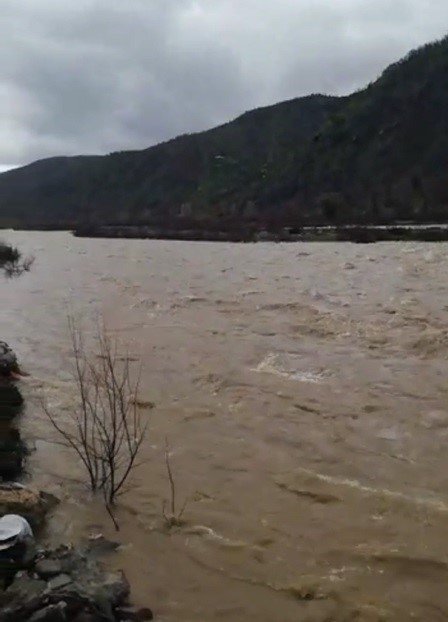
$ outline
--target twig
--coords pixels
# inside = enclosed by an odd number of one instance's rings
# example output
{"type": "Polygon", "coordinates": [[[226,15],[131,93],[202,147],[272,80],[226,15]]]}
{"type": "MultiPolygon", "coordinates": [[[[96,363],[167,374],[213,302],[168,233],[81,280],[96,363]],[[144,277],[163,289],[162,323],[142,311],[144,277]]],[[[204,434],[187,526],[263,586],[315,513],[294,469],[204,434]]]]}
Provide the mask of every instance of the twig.
{"type": "Polygon", "coordinates": [[[176,512],[176,487],[171,467],[170,456],[170,448],[167,436],[165,439],[165,463],[169,482],[170,492],[170,506],[171,510],[168,515],[166,511],[166,500],[163,501],[162,508],[162,514],[166,525],[169,529],[175,526],[182,526],[182,518],[188,503],[188,497],[186,498],[182,507],[179,513],[176,512]]]}
{"type": "Polygon", "coordinates": [[[111,341],[103,324],[98,327],[97,341],[99,348],[99,356],[89,356],[85,353],[83,335],[73,318],[69,317],[68,321],[74,359],[73,377],[78,391],[78,402],[68,421],[59,422],[43,402],[42,407],[50,422],[62,438],[62,442],[76,452],[86,470],[92,491],[101,490],[103,495],[106,508],[118,530],[118,524],[112,510],[116,498],[123,490],[133,470],[142,463],[137,458],[147,433],[147,422],[142,422],[142,413],[137,407],[140,371],[135,382],[131,381],[130,356],[121,357],[117,356],[117,343],[111,341]]]}

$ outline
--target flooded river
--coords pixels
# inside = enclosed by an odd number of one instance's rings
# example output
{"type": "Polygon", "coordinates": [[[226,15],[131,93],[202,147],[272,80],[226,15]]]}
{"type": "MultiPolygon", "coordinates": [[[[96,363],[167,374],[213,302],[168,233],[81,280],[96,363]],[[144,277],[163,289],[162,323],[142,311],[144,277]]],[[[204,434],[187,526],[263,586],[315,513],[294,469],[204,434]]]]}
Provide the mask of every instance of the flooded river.
{"type": "Polygon", "coordinates": [[[28,462],[29,480],[62,498],[46,536],[54,542],[78,539],[99,531],[124,543],[108,563],[125,569],[137,604],[150,605],[164,622],[290,622],[447,620],[448,614],[448,259],[447,244],[388,243],[372,245],[332,244],[224,244],[153,241],[76,239],[65,233],[6,232],[1,236],[37,258],[31,272],[18,279],[0,282],[0,336],[13,346],[31,377],[22,384],[28,405],[22,424],[23,435],[35,449],[28,462]],[[141,399],[156,405],[144,412],[151,429],[143,450],[145,462],[135,474],[131,489],[121,498],[118,516],[122,531],[115,535],[108,515],[81,485],[82,473],[74,456],[58,444],[34,397],[41,391],[54,410],[67,413],[74,401],[67,314],[78,314],[86,331],[92,331],[99,312],[118,339],[129,346],[131,357],[142,359],[141,399]],[[164,437],[169,436],[178,497],[188,499],[183,528],[166,533],[161,506],[169,494],[164,462],[164,437]]]}

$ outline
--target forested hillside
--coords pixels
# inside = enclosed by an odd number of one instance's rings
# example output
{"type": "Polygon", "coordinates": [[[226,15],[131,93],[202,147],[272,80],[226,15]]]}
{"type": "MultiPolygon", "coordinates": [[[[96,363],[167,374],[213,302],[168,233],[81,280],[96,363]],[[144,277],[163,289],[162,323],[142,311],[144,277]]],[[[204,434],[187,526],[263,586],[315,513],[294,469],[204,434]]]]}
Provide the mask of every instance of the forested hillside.
{"type": "Polygon", "coordinates": [[[379,79],[363,90],[343,98],[313,95],[245,113],[234,121],[206,132],[183,136],[145,150],[114,153],[106,156],[59,157],[40,161],[0,175],[0,226],[45,226],[60,227],[102,224],[152,224],[164,227],[234,228],[246,224],[262,229],[313,223],[386,222],[402,219],[418,221],[447,219],[448,208],[448,42],[447,38],[410,53],[405,59],[388,68],[379,79]]]}

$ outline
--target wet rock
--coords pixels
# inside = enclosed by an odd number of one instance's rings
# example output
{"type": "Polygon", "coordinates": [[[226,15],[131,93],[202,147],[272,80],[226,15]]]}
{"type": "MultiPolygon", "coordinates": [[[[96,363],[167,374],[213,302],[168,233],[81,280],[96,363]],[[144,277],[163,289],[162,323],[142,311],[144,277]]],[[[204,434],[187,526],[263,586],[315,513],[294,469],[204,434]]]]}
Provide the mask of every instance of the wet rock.
{"type": "Polygon", "coordinates": [[[65,614],[66,604],[62,602],[56,605],[50,605],[44,608],[37,611],[29,618],[29,622],[67,622],[67,618],[65,614]]]}
{"type": "Polygon", "coordinates": [[[0,514],[17,514],[24,517],[33,527],[40,525],[48,512],[57,504],[57,499],[51,495],[34,490],[15,483],[8,483],[6,484],[0,484],[0,514]]]}
{"type": "Polygon", "coordinates": [[[25,443],[21,440],[19,432],[10,422],[21,412],[23,399],[17,388],[0,374],[0,477],[4,479],[11,479],[21,474],[27,450],[25,443]]]}
{"type": "Polygon", "coordinates": [[[5,480],[9,480],[13,479],[21,474],[25,460],[28,454],[27,445],[23,442],[17,429],[0,420],[0,476],[5,480]]]}
{"type": "Polygon", "coordinates": [[[48,590],[59,590],[64,587],[72,583],[72,578],[68,575],[63,573],[58,575],[54,577],[48,581],[48,590]]]}
{"type": "Polygon", "coordinates": [[[116,619],[122,622],[139,622],[141,618],[138,618],[137,611],[134,607],[124,607],[122,608],[117,608],[114,613],[116,619]]]}
{"type": "Polygon", "coordinates": [[[35,571],[43,580],[49,579],[55,576],[63,573],[63,566],[61,561],[56,559],[42,559],[37,561],[35,565],[35,571]]]}
{"type": "Polygon", "coordinates": [[[106,576],[101,576],[90,581],[90,585],[83,585],[83,590],[98,606],[101,611],[109,620],[115,620],[113,613],[114,609],[122,605],[127,603],[130,591],[129,583],[123,573],[112,573],[106,576]]]}
{"type": "Polygon", "coordinates": [[[0,387],[0,405],[3,406],[4,405],[19,406],[23,405],[23,398],[18,388],[14,384],[7,380],[1,378],[0,387]]]}
{"type": "Polygon", "coordinates": [[[73,589],[72,589],[61,592],[51,592],[43,599],[44,605],[56,605],[63,602],[65,614],[68,620],[76,619],[81,613],[99,613],[94,604],[95,603],[90,603],[87,599],[73,589]]]}
{"type": "Polygon", "coordinates": [[[14,384],[2,376],[0,374],[0,421],[10,421],[20,413],[23,405],[23,398],[20,392],[14,384]]]}
{"type": "Polygon", "coordinates": [[[121,607],[116,609],[114,613],[117,620],[125,622],[144,622],[153,620],[154,618],[153,614],[151,610],[147,608],[138,609],[134,607],[121,607]]]}
{"type": "Polygon", "coordinates": [[[139,622],[136,614],[136,610],[133,608],[117,608],[114,613],[115,618],[120,622],[139,622]]]}
{"type": "Polygon", "coordinates": [[[90,554],[97,556],[101,556],[107,554],[113,553],[121,546],[119,542],[116,542],[112,540],[105,538],[103,534],[96,534],[89,536],[89,537],[86,543],[86,551],[90,554]]]}
{"type": "Polygon", "coordinates": [[[137,614],[138,620],[143,621],[143,622],[150,621],[154,619],[154,615],[151,609],[147,608],[141,608],[137,610],[137,614]]]}
{"type": "Polygon", "coordinates": [[[19,368],[17,358],[13,351],[6,342],[0,340],[0,375],[8,376],[12,373],[19,373],[19,368]]]}
{"type": "Polygon", "coordinates": [[[42,601],[42,595],[47,586],[46,582],[41,580],[35,579],[26,572],[23,571],[16,574],[14,581],[3,594],[4,598],[5,604],[0,610],[0,618],[1,622],[19,622],[22,620],[27,620],[35,611],[39,609],[42,601]]]}
{"type": "Polygon", "coordinates": [[[46,582],[32,577],[26,571],[22,571],[17,573],[12,584],[11,584],[7,590],[8,595],[12,595],[13,597],[24,601],[37,595],[41,594],[43,590],[45,590],[47,586],[46,582]]]}
{"type": "Polygon", "coordinates": [[[5,421],[10,422],[19,415],[20,415],[22,408],[20,405],[14,405],[0,404],[0,422],[5,421]]]}
{"type": "MultiPolygon", "coordinates": [[[[117,622],[120,618],[119,610],[127,615],[138,613],[129,606],[129,584],[122,573],[109,573],[104,571],[99,562],[83,552],[75,550],[70,547],[64,546],[52,551],[44,551],[28,570],[17,573],[10,587],[0,595],[0,622],[90,622],[117,622]],[[53,575],[47,582],[41,577],[47,577],[53,575]],[[61,569],[66,571],[52,574],[61,569]]],[[[143,617],[136,620],[152,619],[143,617]]]]}

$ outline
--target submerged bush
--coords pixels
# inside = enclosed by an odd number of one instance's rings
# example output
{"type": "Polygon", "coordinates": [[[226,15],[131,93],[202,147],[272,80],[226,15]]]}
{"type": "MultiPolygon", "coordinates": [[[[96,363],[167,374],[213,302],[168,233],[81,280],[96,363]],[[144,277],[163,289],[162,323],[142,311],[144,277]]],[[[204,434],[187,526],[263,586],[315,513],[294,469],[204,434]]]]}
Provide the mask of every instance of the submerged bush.
{"type": "Polygon", "coordinates": [[[0,242],[0,268],[7,277],[19,276],[24,272],[29,271],[34,261],[33,257],[22,259],[22,255],[18,249],[3,242],[0,242]]]}

